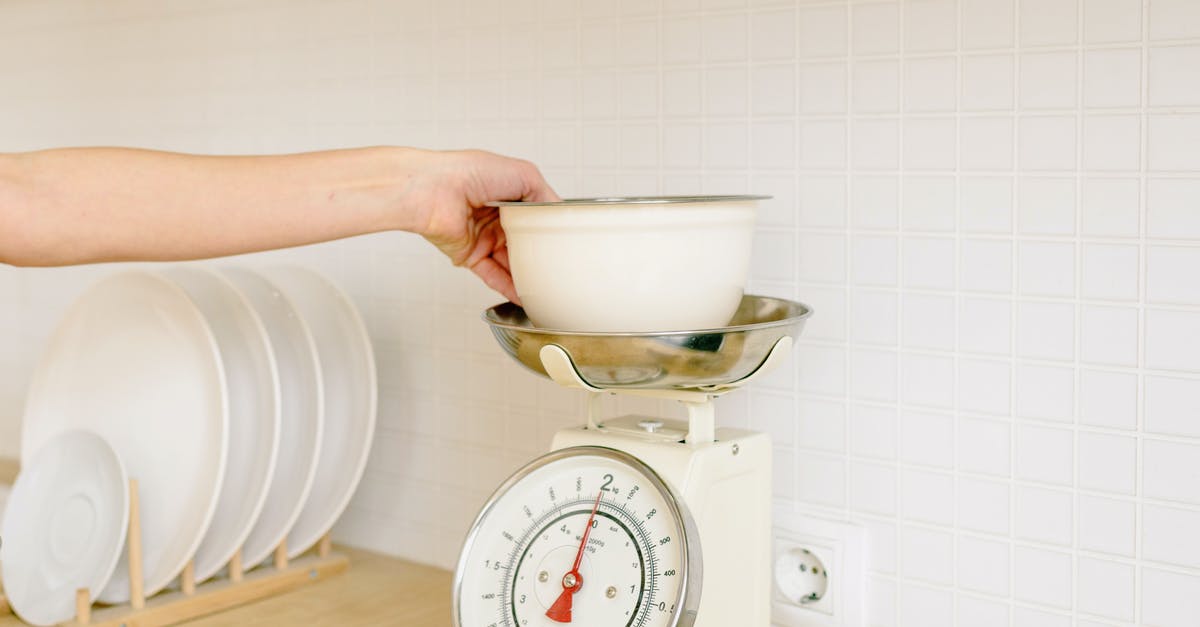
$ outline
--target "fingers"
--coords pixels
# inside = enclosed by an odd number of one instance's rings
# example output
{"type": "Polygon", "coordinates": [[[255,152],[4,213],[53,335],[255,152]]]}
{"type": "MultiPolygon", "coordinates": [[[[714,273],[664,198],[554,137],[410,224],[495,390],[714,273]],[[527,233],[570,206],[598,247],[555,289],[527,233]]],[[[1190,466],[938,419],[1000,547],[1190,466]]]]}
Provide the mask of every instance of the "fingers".
{"type": "Polygon", "coordinates": [[[526,184],[525,186],[526,190],[521,199],[525,201],[540,202],[552,202],[562,200],[555,191],[554,191],[545,179],[539,169],[532,162],[525,161],[524,175],[526,184]]]}
{"type": "Polygon", "coordinates": [[[510,301],[517,304],[521,304],[514,287],[511,276],[506,268],[501,267],[499,263],[491,257],[484,257],[470,267],[471,271],[481,278],[490,288],[500,293],[510,301]]]}

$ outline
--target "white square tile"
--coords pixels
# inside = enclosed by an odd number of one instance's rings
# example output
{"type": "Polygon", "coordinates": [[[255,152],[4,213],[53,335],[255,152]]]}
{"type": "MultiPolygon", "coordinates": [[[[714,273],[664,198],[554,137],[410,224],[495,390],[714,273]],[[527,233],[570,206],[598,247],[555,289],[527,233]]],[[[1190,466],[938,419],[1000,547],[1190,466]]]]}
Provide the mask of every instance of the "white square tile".
{"type": "Polygon", "coordinates": [[[855,285],[888,286],[896,286],[898,278],[897,261],[899,259],[897,238],[889,236],[854,236],[852,243],[852,279],[855,285]]]}
{"type": "Polygon", "coordinates": [[[896,170],[899,166],[899,144],[900,124],[898,120],[882,119],[855,119],[853,123],[853,166],[860,170],[896,170]]]}
{"type": "Polygon", "coordinates": [[[847,295],[843,286],[820,287],[810,285],[804,288],[805,302],[813,307],[814,311],[821,311],[823,315],[810,318],[804,329],[805,338],[816,340],[821,339],[842,342],[847,338],[847,295]]]}
{"type": "Polygon", "coordinates": [[[1134,308],[1083,306],[1080,313],[1081,335],[1080,361],[1090,363],[1136,367],[1138,358],[1138,311],[1134,308]]]}
{"type": "Polygon", "coordinates": [[[1000,602],[983,598],[958,594],[956,600],[956,625],[969,625],[973,627],[1007,627],[1010,623],[1010,605],[1006,602],[1000,602]]]}
{"type": "Polygon", "coordinates": [[[622,73],[619,83],[621,96],[620,101],[620,108],[622,116],[626,118],[654,118],[658,116],[659,110],[658,92],[659,82],[658,72],[628,72],[622,73]]]}
{"type": "Polygon", "coordinates": [[[900,437],[901,459],[904,463],[950,469],[954,468],[954,420],[952,415],[911,410],[904,410],[901,416],[900,437]]]}
{"type": "Polygon", "coordinates": [[[1143,624],[1176,627],[1183,627],[1200,624],[1200,578],[1194,575],[1143,567],[1141,573],[1141,619],[1143,624]]]}
{"type": "Polygon", "coordinates": [[[1012,290],[1013,248],[1010,241],[1002,240],[963,239],[959,245],[961,290],[1009,294],[1012,290]]]}
{"type": "Polygon", "coordinates": [[[1195,147],[1200,141],[1200,114],[1153,114],[1149,115],[1148,168],[1155,171],[1192,171],[1200,169],[1200,151],[1196,151],[1195,147]]]}
{"type": "Polygon", "coordinates": [[[852,50],[855,55],[866,55],[895,53],[899,50],[900,24],[898,5],[893,3],[882,3],[878,4],[857,4],[851,5],[853,28],[852,50]]]}
{"type": "Polygon", "coordinates": [[[691,69],[663,70],[662,86],[663,114],[669,116],[693,116],[701,114],[703,101],[702,94],[702,83],[700,71],[691,69]]]}
{"type": "Polygon", "coordinates": [[[1015,36],[1014,19],[1015,15],[1014,0],[964,0],[960,3],[962,38],[962,46],[969,49],[1012,47],[1015,36]]]}
{"type": "Polygon", "coordinates": [[[1013,200],[1011,179],[998,177],[961,177],[960,182],[960,226],[964,231],[974,233],[1010,233],[1012,229],[1013,200]]]}
{"type": "Polygon", "coordinates": [[[1085,51],[1084,56],[1084,105],[1091,108],[1138,107],[1141,100],[1141,78],[1142,66],[1140,49],[1103,49],[1085,51]]]}
{"type": "Polygon", "coordinates": [[[1071,430],[1027,425],[1017,425],[1016,450],[1017,476],[1022,479],[1065,485],[1071,485],[1073,478],[1073,439],[1071,430]]]}
{"type": "MultiPolygon", "coordinates": [[[[796,100],[796,71],[794,66],[785,65],[781,66],[763,66],[753,67],[750,74],[751,96],[751,110],[754,115],[777,115],[794,113],[796,100]]],[[[664,70],[664,84],[668,72],[664,70]]]]}
{"type": "Polygon", "coordinates": [[[952,585],[954,580],[954,536],[950,533],[917,527],[901,526],[899,547],[902,575],[907,579],[917,580],[944,585],[952,585]]]}
{"type": "Polygon", "coordinates": [[[924,52],[946,50],[953,50],[957,43],[957,10],[956,3],[950,0],[912,0],[904,5],[905,14],[904,19],[905,32],[904,47],[907,52],[924,52]]]}
{"type": "Polygon", "coordinates": [[[1149,16],[1149,35],[1152,40],[1179,39],[1200,37],[1200,7],[1189,0],[1155,0],[1150,7],[1149,16]]]}
{"type": "Polygon", "coordinates": [[[784,59],[793,59],[795,54],[796,40],[796,15],[792,9],[769,11],[752,14],[750,18],[751,40],[751,57],[755,60],[784,59]]]}
{"type": "Polygon", "coordinates": [[[1074,372],[1072,368],[1047,366],[1019,363],[1016,370],[1016,384],[1017,414],[1022,417],[1033,418],[1059,422],[1072,422],[1074,407],[1074,372]]]}
{"type": "Polygon", "coordinates": [[[949,232],[955,230],[955,210],[956,202],[954,177],[909,177],[904,179],[904,186],[902,210],[902,217],[904,228],[909,231],[934,231],[949,232]]]}
{"type": "MultiPolygon", "coordinates": [[[[837,424],[838,419],[834,403],[819,404],[811,403],[805,406],[798,405],[796,397],[789,393],[782,393],[760,388],[751,392],[750,426],[768,433],[774,445],[789,448],[798,446],[815,449],[823,448],[817,444],[827,444],[827,442],[813,442],[809,439],[799,440],[796,433],[807,425],[812,432],[814,423],[818,423],[817,429],[825,428],[831,431],[836,430],[836,426],[829,426],[830,421],[837,424]]],[[[830,436],[828,437],[840,444],[840,439],[830,436]]]]}
{"type": "Polygon", "coordinates": [[[1084,38],[1087,43],[1105,43],[1129,41],[1139,41],[1141,37],[1141,0],[1084,0],[1083,10],[1084,18],[1084,38]]]}
{"type": "Polygon", "coordinates": [[[956,502],[957,510],[957,526],[961,529],[967,529],[978,532],[1000,535],[1007,535],[1009,531],[1010,511],[1010,484],[1006,481],[992,481],[960,476],[957,480],[956,502]]]}
{"type": "Polygon", "coordinates": [[[751,270],[753,278],[760,280],[789,282],[795,280],[796,264],[796,249],[795,236],[791,232],[768,231],[760,231],[756,233],[753,241],[751,270]]]}
{"type": "Polygon", "coordinates": [[[869,463],[851,462],[849,474],[850,506],[854,511],[890,516],[894,516],[897,509],[897,471],[895,467],[869,463]]]}
{"type": "Polygon", "coordinates": [[[794,167],[795,161],[795,130],[794,123],[790,120],[775,122],[755,122],[751,128],[751,167],[758,169],[774,168],[779,169],[789,169],[794,167]]]}
{"type": "Polygon", "coordinates": [[[840,507],[845,507],[846,476],[845,465],[842,457],[828,457],[815,454],[798,457],[797,466],[798,477],[797,488],[798,499],[821,505],[840,507]]]}
{"type": "Polygon", "coordinates": [[[706,166],[714,168],[744,168],[748,160],[748,129],[744,123],[711,123],[704,126],[704,138],[703,161],[706,166]]]}
{"type": "Polygon", "coordinates": [[[1139,233],[1140,211],[1139,185],[1136,179],[1083,178],[1081,212],[1081,230],[1083,234],[1093,236],[1126,237],[1137,237],[1139,233]]]}
{"type": "Polygon", "coordinates": [[[642,20],[638,21],[624,21],[620,25],[618,52],[618,59],[624,66],[634,66],[655,65],[658,60],[658,43],[659,29],[656,20],[642,20]]]}
{"type": "Polygon", "coordinates": [[[1086,613],[1116,620],[1129,621],[1134,620],[1135,573],[1133,565],[1085,557],[1079,557],[1077,566],[1078,578],[1077,583],[1077,609],[1086,613]]]}
{"type": "Polygon", "coordinates": [[[903,268],[903,287],[914,288],[942,289],[949,290],[954,288],[955,268],[955,248],[953,239],[905,237],[902,244],[903,268]]]}
{"type": "Polygon", "coordinates": [[[1107,300],[1136,300],[1138,296],[1139,252],[1137,245],[1097,244],[1085,244],[1082,253],[1082,266],[1081,289],[1083,298],[1107,300]]]}
{"type": "MultiPolygon", "coordinates": [[[[1014,549],[1013,567],[1021,576],[1015,578],[1013,594],[1017,600],[1066,609],[1071,608],[1072,584],[1073,579],[1071,554],[1019,546],[1014,549]]],[[[1023,621],[1016,624],[1027,625],[1023,621]]]]}
{"type": "MultiPolygon", "coordinates": [[[[884,113],[897,111],[899,107],[900,81],[900,70],[898,62],[891,60],[861,61],[854,64],[853,83],[853,110],[858,113],[884,113]]],[[[822,85],[820,89],[829,89],[822,85]]]]}
{"type": "Polygon", "coordinates": [[[748,102],[746,96],[746,87],[748,79],[747,71],[743,68],[717,67],[706,69],[704,75],[705,113],[710,116],[744,116],[748,109],[748,102]]]}
{"type": "Polygon", "coordinates": [[[1013,120],[1009,117],[961,118],[959,125],[959,164],[961,169],[966,171],[979,170],[1011,170],[1013,166],[1013,149],[1014,127],[1013,120]]]}
{"type": "Polygon", "coordinates": [[[842,235],[801,233],[798,251],[798,278],[802,281],[832,283],[841,283],[845,281],[846,236],[842,235]]]}
{"type": "Polygon", "coordinates": [[[1011,467],[1010,459],[1011,447],[1011,425],[1007,422],[963,417],[958,420],[957,435],[957,468],[962,471],[1008,477],[1011,467]]]}
{"type": "Polygon", "coordinates": [[[901,397],[907,404],[937,407],[954,407],[954,359],[947,357],[934,357],[921,354],[906,354],[900,359],[905,368],[901,375],[901,397]]]}
{"type": "Polygon", "coordinates": [[[898,424],[896,408],[851,403],[849,410],[850,427],[849,440],[852,454],[892,461],[897,456],[898,424]]]}
{"type": "Polygon", "coordinates": [[[1010,398],[1011,368],[1008,362],[967,359],[963,358],[959,363],[958,390],[959,408],[965,411],[999,415],[1007,415],[1011,408],[1010,398]]]}
{"type": "Polygon", "coordinates": [[[1078,543],[1080,549],[1133,557],[1135,548],[1135,534],[1136,504],[1131,501],[1125,501],[1080,494],[1078,498],[1078,543]]]}
{"type": "Polygon", "coordinates": [[[1120,115],[1116,116],[1088,116],[1084,118],[1083,167],[1088,170],[1097,171],[1136,171],[1140,169],[1140,117],[1132,115],[1120,115]]]}
{"type": "Polygon", "coordinates": [[[797,482],[797,452],[791,449],[776,449],[772,458],[772,497],[794,499],[798,493],[797,482]]]}
{"type": "Polygon", "coordinates": [[[1062,613],[1053,613],[1028,607],[1016,606],[1013,610],[1013,624],[1023,627],[1072,627],[1072,621],[1070,615],[1062,613]]]}
{"type": "Polygon", "coordinates": [[[1082,424],[1129,430],[1136,428],[1137,422],[1137,377],[1131,374],[1084,369],[1080,370],[1079,415],[1082,424]]]}
{"type": "Polygon", "coordinates": [[[801,123],[799,132],[800,140],[800,166],[810,168],[843,168],[846,162],[846,123],[842,121],[811,121],[801,123]]]}
{"type": "Polygon", "coordinates": [[[1063,490],[1054,490],[1030,486],[1017,486],[1016,491],[1016,510],[1014,536],[1020,539],[1067,546],[1071,546],[1074,524],[1073,493],[1063,490]]]}
{"type": "Polygon", "coordinates": [[[954,296],[915,294],[906,294],[904,298],[902,324],[903,343],[905,347],[950,351],[954,349],[956,316],[954,296]]]}
{"type": "MultiPolygon", "coordinates": [[[[798,68],[799,80],[799,105],[801,113],[809,114],[842,113],[847,109],[847,69],[844,63],[803,64],[798,68]]],[[[856,91],[858,86],[856,74],[856,91]]]]}
{"type": "Polygon", "coordinates": [[[1154,106],[1200,105],[1200,46],[1152,47],[1149,51],[1149,105],[1154,106]]]}
{"type": "Polygon", "coordinates": [[[872,624],[888,627],[895,627],[895,618],[898,614],[897,583],[895,579],[887,579],[877,576],[869,575],[867,582],[867,593],[865,613],[872,624]]]}
{"type": "Polygon", "coordinates": [[[1200,512],[1147,504],[1143,506],[1142,523],[1142,559],[1194,568],[1200,567],[1200,540],[1194,532],[1200,525],[1200,512]]]}
{"type": "Polygon", "coordinates": [[[1143,441],[1142,466],[1142,495],[1146,497],[1176,501],[1200,505],[1200,446],[1181,442],[1171,442],[1147,439],[1143,441]]]}
{"type": "Polygon", "coordinates": [[[904,129],[903,147],[904,167],[911,170],[953,170],[956,163],[956,151],[957,141],[955,120],[946,118],[918,118],[907,120],[904,129]]]}
{"type": "Polygon", "coordinates": [[[1014,102],[1015,64],[1013,55],[971,55],[963,57],[961,105],[962,109],[968,111],[995,110],[1012,110],[1014,102]]]}
{"type": "Polygon", "coordinates": [[[851,339],[856,344],[876,345],[893,347],[897,344],[898,296],[893,292],[854,290],[851,295],[850,324],[851,339]]]}
{"type": "Polygon", "coordinates": [[[1137,441],[1133,437],[1088,433],[1080,433],[1078,437],[1078,484],[1081,488],[1132,495],[1136,487],[1137,441]]]}
{"type": "Polygon", "coordinates": [[[701,58],[701,24],[699,19],[694,17],[674,17],[662,21],[662,56],[665,63],[675,64],[698,63],[701,58]]]}
{"type": "Polygon", "coordinates": [[[1200,247],[1192,246],[1184,247],[1150,246],[1147,251],[1146,301],[1190,305],[1200,304],[1200,280],[1197,280],[1196,269],[1200,267],[1200,247]]]}
{"type": "Polygon", "coordinates": [[[582,164],[586,167],[609,169],[617,167],[619,158],[618,142],[619,134],[615,126],[609,125],[599,125],[597,126],[584,126],[581,133],[581,142],[582,164]]]}
{"type": "Polygon", "coordinates": [[[892,176],[856,176],[851,179],[852,226],[859,228],[895,230],[899,225],[898,180],[892,176]]]}
{"type": "MultiPolygon", "coordinates": [[[[804,398],[796,400],[794,412],[796,431],[794,443],[800,447],[840,453],[845,451],[847,416],[846,403],[804,398]]],[[[766,393],[756,390],[753,399],[753,412],[757,414],[775,410],[775,405],[787,406],[779,403],[759,403],[766,393]]],[[[775,437],[774,443],[778,445],[792,445],[781,437],[775,437]]],[[[792,416],[788,412],[782,414],[784,420],[792,423],[792,416]]],[[[794,399],[786,398],[789,403],[794,399]]]]}
{"type": "Polygon", "coordinates": [[[901,583],[898,627],[952,627],[954,619],[954,596],[949,590],[929,588],[910,583],[901,583]]]}
{"type": "Polygon", "coordinates": [[[1200,212],[1195,211],[1195,207],[1200,203],[1200,179],[1152,179],[1148,182],[1147,197],[1147,233],[1150,237],[1200,239],[1200,212]]]}
{"type": "Polygon", "coordinates": [[[1200,370],[1200,312],[1145,309],[1144,339],[1145,345],[1144,352],[1145,366],[1152,368],[1194,371],[1200,370]]]}
{"type": "Polygon", "coordinates": [[[573,118],[577,115],[576,100],[581,88],[578,81],[573,77],[550,76],[542,79],[542,99],[541,104],[543,117],[552,119],[573,118]]]}
{"type": "Polygon", "coordinates": [[[958,321],[958,346],[960,351],[1001,355],[1008,355],[1011,351],[1012,327],[1012,302],[1006,299],[962,297],[958,321]]]}
{"type": "Polygon", "coordinates": [[[751,182],[751,193],[773,196],[772,198],[760,201],[760,208],[757,218],[759,226],[778,226],[791,227],[797,224],[797,208],[796,179],[791,173],[783,174],[761,173],[755,175],[751,182]]]}
{"type": "Polygon", "coordinates": [[[953,524],[954,480],[952,474],[912,469],[903,469],[901,479],[901,491],[900,504],[903,518],[948,526],[953,524]]]}
{"type": "Polygon", "coordinates": [[[656,168],[659,162],[658,145],[658,126],[649,125],[625,125],[621,127],[620,136],[620,162],[623,167],[634,168],[656,168]]]}
{"type": "Polygon", "coordinates": [[[846,196],[847,182],[844,176],[805,175],[799,180],[799,212],[798,221],[801,226],[812,227],[841,227],[846,225],[846,196]]]}
{"type": "Polygon", "coordinates": [[[1076,181],[1070,178],[1022,177],[1019,181],[1018,208],[1018,219],[1019,231],[1024,234],[1068,235],[1075,233],[1076,181]]]}
{"type": "Polygon", "coordinates": [[[663,140],[663,165],[670,167],[700,167],[702,140],[702,127],[697,124],[686,124],[664,123],[662,132],[663,140]]]}
{"type": "Polygon", "coordinates": [[[1075,294],[1075,256],[1074,245],[1070,243],[1046,242],[1021,242],[1018,247],[1019,292],[1023,295],[1071,297],[1075,294]]]}
{"type": "Polygon", "coordinates": [[[897,399],[897,355],[895,351],[864,349],[851,349],[850,354],[850,394],[854,399],[891,402],[897,399]]]}
{"type": "Polygon", "coordinates": [[[585,67],[605,67],[613,65],[616,59],[616,25],[610,21],[593,21],[581,25],[579,45],[581,54],[581,64],[585,67]]]}
{"type": "Polygon", "coordinates": [[[905,110],[911,112],[953,111],[956,105],[958,65],[956,57],[913,58],[905,61],[904,78],[905,110]]]}
{"type": "Polygon", "coordinates": [[[799,30],[797,38],[799,42],[799,54],[801,58],[844,56],[848,50],[847,15],[846,8],[841,6],[829,7],[801,7],[799,11],[799,30]]]}
{"type": "Polygon", "coordinates": [[[1146,376],[1144,383],[1145,403],[1144,407],[1145,427],[1146,432],[1194,437],[1200,437],[1200,421],[1195,421],[1195,416],[1200,415],[1200,380],[1153,376],[1146,376]]]}
{"type": "MultiPolygon", "coordinates": [[[[865,520],[863,524],[867,537],[867,541],[871,547],[871,554],[868,560],[868,571],[874,573],[895,574],[897,570],[898,540],[898,527],[895,521],[865,520]]],[[[868,581],[868,586],[872,586],[871,577],[868,581]]]]}
{"type": "Polygon", "coordinates": [[[1026,53],[1020,56],[1020,95],[1019,103],[1022,109],[1057,109],[1072,108],[1076,107],[1077,53],[1073,52],[1026,53]]]}
{"type": "Polygon", "coordinates": [[[1041,0],[1035,3],[1025,2],[1020,3],[1019,28],[1019,42],[1023,46],[1074,44],[1077,40],[1077,2],[1070,0],[1041,0]]]}
{"type": "Polygon", "coordinates": [[[1022,170],[1073,170],[1076,166],[1076,119],[1070,116],[1050,117],[1036,117],[1026,116],[1019,119],[1019,141],[1018,164],[1022,170]]]}

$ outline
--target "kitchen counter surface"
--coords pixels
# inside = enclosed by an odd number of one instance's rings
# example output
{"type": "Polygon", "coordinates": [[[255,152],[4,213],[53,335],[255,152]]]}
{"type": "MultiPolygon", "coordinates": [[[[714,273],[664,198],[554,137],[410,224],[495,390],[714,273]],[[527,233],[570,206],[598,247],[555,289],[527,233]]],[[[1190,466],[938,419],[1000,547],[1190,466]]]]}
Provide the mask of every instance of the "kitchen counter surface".
{"type": "MultiPolygon", "coordinates": [[[[436,627],[450,624],[451,572],[353,548],[336,547],[335,551],[345,554],[350,558],[350,570],[326,581],[248,605],[186,623],[190,627],[211,627],[297,625],[326,625],[342,627],[369,627],[395,625],[436,627]]],[[[0,459],[0,484],[10,484],[16,474],[17,464],[11,460],[0,459]]],[[[0,609],[0,627],[19,627],[25,624],[0,609]]]]}

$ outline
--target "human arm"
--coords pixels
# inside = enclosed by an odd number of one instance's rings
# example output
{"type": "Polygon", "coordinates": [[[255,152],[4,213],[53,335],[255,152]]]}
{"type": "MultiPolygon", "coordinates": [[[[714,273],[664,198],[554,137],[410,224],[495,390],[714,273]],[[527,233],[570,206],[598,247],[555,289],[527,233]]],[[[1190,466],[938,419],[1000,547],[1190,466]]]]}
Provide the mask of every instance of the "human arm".
{"type": "Polygon", "coordinates": [[[120,148],[75,148],[0,155],[0,262],[29,266],[51,266],[111,261],[197,259],[301,245],[385,230],[403,230],[420,234],[439,247],[455,264],[466,266],[509,299],[516,299],[508,270],[507,251],[496,211],[482,205],[493,200],[557,198],[530,163],[479,151],[430,151],[408,148],[376,147],[273,156],[204,156],[120,148]]]}

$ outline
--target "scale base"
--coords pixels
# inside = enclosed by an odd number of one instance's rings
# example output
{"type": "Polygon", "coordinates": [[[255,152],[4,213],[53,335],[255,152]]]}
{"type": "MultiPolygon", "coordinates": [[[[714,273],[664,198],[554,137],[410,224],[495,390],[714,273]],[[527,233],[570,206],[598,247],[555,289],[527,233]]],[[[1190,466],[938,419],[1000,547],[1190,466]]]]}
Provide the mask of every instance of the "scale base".
{"type": "Polygon", "coordinates": [[[731,428],[716,429],[714,441],[703,443],[683,443],[689,424],[679,421],[659,420],[642,416],[624,416],[604,421],[592,429],[585,426],[560,430],[553,439],[551,451],[574,446],[605,446],[633,454],[652,468],[679,494],[693,515],[700,538],[703,571],[701,599],[694,627],[764,626],[770,625],[772,524],[771,519],[771,443],[767,434],[731,428]]]}

